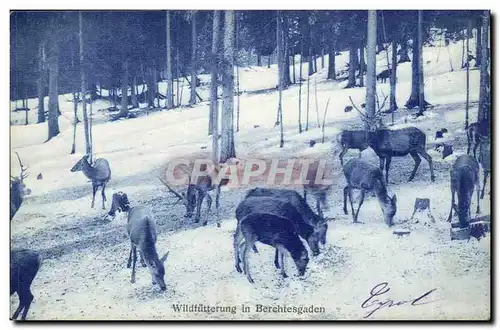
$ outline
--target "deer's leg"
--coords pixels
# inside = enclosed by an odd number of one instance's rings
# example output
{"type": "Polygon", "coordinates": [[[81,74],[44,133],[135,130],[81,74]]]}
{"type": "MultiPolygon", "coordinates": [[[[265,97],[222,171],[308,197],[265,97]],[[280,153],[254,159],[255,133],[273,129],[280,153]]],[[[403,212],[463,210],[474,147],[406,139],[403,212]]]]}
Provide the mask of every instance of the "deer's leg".
{"type": "Polygon", "coordinates": [[[429,164],[431,175],[431,181],[433,182],[435,181],[435,177],[434,173],[432,157],[425,151],[425,149],[422,151],[420,151],[420,154],[429,164]]]}
{"type": "Polygon", "coordinates": [[[343,146],[341,153],[340,151],[339,157],[342,167],[343,165],[343,158],[346,153],[348,149],[349,148],[344,148],[343,146]]]}
{"type": "Polygon", "coordinates": [[[252,245],[254,244],[250,242],[246,242],[243,247],[243,260],[244,270],[247,278],[250,283],[254,283],[254,282],[249,271],[248,257],[249,253],[249,247],[250,243],[252,245]]]}
{"type": "Polygon", "coordinates": [[[344,214],[348,215],[346,214],[348,214],[347,207],[347,196],[349,191],[349,187],[347,186],[346,186],[343,191],[343,202],[344,208],[343,206],[344,214]]]}
{"type": "Polygon", "coordinates": [[[134,245],[132,248],[132,268],[131,283],[135,283],[136,281],[136,269],[137,253],[137,249],[134,245]]]}
{"type": "Polygon", "coordinates": [[[197,223],[199,222],[201,214],[201,207],[203,202],[204,196],[202,193],[197,193],[196,200],[196,212],[195,221],[193,222],[197,223]]]}
{"type": "Polygon", "coordinates": [[[147,267],[147,265],[146,265],[142,251],[139,250],[140,262],[142,267],[147,267]]]}
{"type": "Polygon", "coordinates": [[[235,267],[238,272],[241,273],[242,271],[240,267],[240,257],[239,259],[240,248],[239,248],[241,243],[243,239],[243,235],[240,233],[239,228],[237,228],[235,233],[233,236],[233,245],[235,257],[235,267]]]}
{"type": "Polygon", "coordinates": [[[12,317],[12,319],[16,320],[18,317],[24,306],[23,302],[25,301],[21,299],[21,295],[18,291],[19,300],[19,304],[12,317]]]}
{"type": "Polygon", "coordinates": [[[454,200],[455,192],[453,188],[452,186],[451,191],[451,197],[452,195],[451,201],[451,205],[449,217],[448,216],[447,222],[451,222],[452,218],[452,213],[454,208],[455,198],[454,200]]]}
{"type": "Polygon", "coordinates": [[[280,269],[279,256],[279,252],[277,248],[276,247],[275,254],[274,263],[276,268],[279,269],[280,269]]]}
{"type": "Polygon", "coordinates": [[[389,170],[392,158],[392,157],[389,156],[385,158],[385,163],[386,179],[386,184],[388,184],[389,170]]]}
{"type": "Polygon", "coordinates": [[[381,156],[379,156],[379,165],[380,163],[379,167],[382,172],[384,168],[384,163],[385,157],[381,156]]]}
{"type": "Polygon", "coordinates": [[[320,217],[323,217],[323,213],[321,207],[321,205],[319,197],[316,197],[316,206],[317,212],[320,217]]]}
{"type": "Polygon", "coordinates": [[[357,217],[355,215],[354,207],[353,203],[352,188],[350,187],[348,187],[348,191],[349,197],[351,208],[353,218],[353,222],[356,223],[357,221],[357,217]]]}
{"type": "Polygon", "coordinates": [[[132,260],[133,250],[133,246],[131,243],[131,247],[128,260],[127,264],[127,268],[130,268],[131,266],[132,260]]]}
{"type": "Polygon", "coordinates": [[[211,209],[212,201],[212,197],[208,194],[206,195],[207,207],[207,211],[204,223],[203,224],[204,227],[207,224],[209,213],[211,209]]]}
{"type": "Polygon", "coordinates": [[[487,180],[489,172],[490,171],[484,171],[483,186],[481,194],[481,197],[479,198],[483,199],[484,197],[484,193],[487,180]]]}
{"type": "Polygon", "coordinates": [[[467,154],[470,154],[471,142],[471,138],[468,130],[467,135],[467,154]]]}
{"type": "Polygon", "coordinates": [[[94,182],[92,186],[93,190],[93,195],[92,199],[91,208],[94,208],[95,196],[96,193],[98,188],[96,184],[95,186],[94,182]]]}
{"type": "Polygon", "coordinates": [[[288,276],[286,273],[285,261],[285,257],[284,248],[283,247],[279,247],[279,255],[281,271],[280,272],[283,277],[283,278],[287,278],[288,276]]]}
{"type": "Polygon", "coordinates": [[[102,186],[102,192],[101,190],[102,200],[102,209],[105,210],[105,203],[106,199],[105,192],[106,183],[105,182],[102,186]]]}
{"type": "Polygon", "coordinates": [[[476,183],[477,197],[477,203],[476,214],[479,214],[480,212],[480,182],[479,177],[476,183]]]}
{"type": "Polygon", "coordinates": [[[409,153],[413,158],[415,162],[414,168],[411,175],[410,176],[408,181],[412,181],[416,173],[418,168],[421,161],[420,157],[417,152],[413,151],[409,153]]]}
{"type": "Polygon", "coordinates": [[[29,309],[34,297],[31,292],[29,287],[27,287],[27,288],[22,294],[20,297],[22,296],[23,298],[23,306],[24,306],[21,318],[21,320],[26,320],[26,317],[29,309]]]}
{"type": "Polygon", "coordinates": [[[354,218],[356,223],[357,221],[358,223],[357,218],[358,220],[358,214],[362,204],[363,204],[364,200],[365,192],[363,189],[361,189],[359,205],[354,218]]]}
{"type": "Polygon", "coordinates": [[[217,186],[216,184],[216,197],[215,195],[216,201],[216,217],[217,227],[220,227],[219,214],[219,208],[220,202],[219,204],[220,199],[220,195],[221,187],[219,183],[217,186]]]}
{"type": "Polygon", "coordinates": [[[476,156],[476,152],[479,145],[479,143],[477,142],[474,143],[473,154],[475,159],[477,160],[476,156]]]}

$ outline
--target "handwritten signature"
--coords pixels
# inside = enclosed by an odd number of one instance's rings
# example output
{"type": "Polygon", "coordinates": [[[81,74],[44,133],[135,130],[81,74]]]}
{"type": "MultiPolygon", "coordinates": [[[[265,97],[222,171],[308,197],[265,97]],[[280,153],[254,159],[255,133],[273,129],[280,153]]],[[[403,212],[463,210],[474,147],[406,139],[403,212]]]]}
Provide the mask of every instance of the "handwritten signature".
{"type": "Polygon", "coordinates": [[[414,299],[404,300],[399,301],[389,298],[381,297],[390,291],[390,288],[387,282],[383,282],[374,286],[370,292],[370,296],[360,305],[364,309],[370,309],[366,315],[362,318],[367,318],[371,316],[376,312],[385,307],[395,307],[407,304],[409,304],[412,306],[418,306],[427,304],[438,301],[437,300],[427,301],[422,301],[426,298],[432,293],[437,290],[436,288],[428,291],[418,297],[414,299]],[[381,299],[374,299],[376,298],[383,298],[381,299]]]}

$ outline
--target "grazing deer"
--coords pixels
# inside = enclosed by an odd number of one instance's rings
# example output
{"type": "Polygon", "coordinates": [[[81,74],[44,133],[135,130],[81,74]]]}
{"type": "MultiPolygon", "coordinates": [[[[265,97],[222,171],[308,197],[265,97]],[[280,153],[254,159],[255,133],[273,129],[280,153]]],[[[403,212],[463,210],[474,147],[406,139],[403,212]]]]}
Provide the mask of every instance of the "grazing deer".
{"type": "MultiPolygon", "coordinates": [[[[253,213],[261,213],[263,212],[276,215],[288,219],[294,226],[298,235],[299,235],[305,240],[306,240],[314,256],[320,255],[319,244],[318,244],[321,238],[320,226],[314,227],[307,223],[307,219],[304,219],[303,217],[292,204],[284,200],[271,197],[247,197],[238,206],[236,210],[236,217],[238,222],[247,215],[253,213]]],[[[278,260],[279,251],[276,249],[275,258],[275,265],[278,269],[280,266],[278,260]]],[[[236,244],[236,235],[234,238],[234,244],[236,244]]],[[[256,247],[252,248],[257,252],[256,247]]],[[[234,257],[238,258],[238,254],[234,257]]]]}
{"type": "Polygon", "coordinates": [[[473,145],[473,155],[477,160],[476,153],[477,149],[480,145],[481,139],[488,135],[488,131],[489,120],[481,120],[483,121],[471,123],[467,129],[467,143],[468,145],[467,150],[467,154],[470,154],[472,143],[473,145]]]}
{"type": "Polygon", "coordinates": [[[281,273],[284,278],[288,277],[285,271],[285,254],[288,250],[296,265],[299,276],[304,275],[309,259],[307,250],[298,235],[294,225],[289,219],[274,214],[264,213],[250,213],[241,219],[238,223],[234,236],[235,242],[234,244],[236,260],[235,268],[240,274],[242,271],[239,264],[239,256],[241,248],[244,271],[249,282],[254,283],[249,270],[248,257],[249,252],[254,246],[256,242],[260,242],[264,244],[272,246],[279,251],[279,260],[281,273]]]}
{"type": "Polygon", "coordinates": [[[22,312],[21,320],[25,320],[29,309],[34,297],[31,291],[31,285],[39,270],[42,264],[42,258],[39,253],[31,250],[23,249],[13,249],[10,253],[10,296],[17,292],[19,299],[19,305],[11,318],[16,320],[21,312],[22,312]]]}
{"type": "MultiPolygon", "coordinates": [[[[320,182],[316,182],[316,178],[318,171],[319,162],[316,161],[311,164],[308,169],[306,176],[307,183],[303,185],[303,197],[306,202],[307,200],[307,194],[308,192],[312,194],[316,202],[316,211],[320,217],[324,218],[323,209],[329,209],[328,204],[326,198],[329,191],[332,185],[326,185],[320,182]]],[[[324,180],[326,173],[323,173],[321,180],[324,180]]]]}
{"type": "Polygon", "coordinates": [[[94,208],[95,195],[99,187],[102,187],[102,209],[105,209],[105,200],[106,202],[105,188],[111,177],[111,170],[108,161],[102,158],[96,159],[93,165],[88,162],[89,155],[85,155],[72,167],[71,172],[83,171],[86,177],[92,181],[93,195],[92,199],[91,208],[94,208]]]}
{"type": "Polygon", "coordinates": [[[10,180],[10,221],[12,219],[19,209],[23,201],[24,197],[31,194],[31,190],[25,186],[24,180],[28,177],[29,173],[25,172],[28,168],[23,165],[18,153],[16,152],[17,157],[20,165],[21,171],[20,175],[17,178],[11,175],[10,180]]]}
{"type": "Polygon", "coordinates": [[[314,213],[305,200],[299,193],[294,190],[271,188],[253,188],[247,192],[245,198],[254,197],[271,197],[281,199],[290,202],[296,209],[302,217],[309,225],[313,226],[318,233],[319,233],[320,241],[323,245],[326,244],[326,235],[328,228],[327,219],[314,213]]]}
{"type": "Polygon", "coordinates": [[[164,281],[165,269],[164,264],[168,256],[168,251],[160,260],[155,246],[157,238],[156,222],[150,210],[143,206],[136,206],[128,209],[128,216],[127,231],[130,238],[131,248],[127,264],[127,268],[132,267],[131,283],[135,283],[136,279],[136,272],[137,250],[139,250],[141,258],[142,265],[146,264],[152,276],[152,285],[158,284],[162,291],[166,291],[166,285],[164,281]]]}
{"type": "Polygon", "coordinates": [[[486,138],[481,137],[480,140],[480,154],[479,161],[483,169],[483,186],[481,194],[481,199],[485,198],[484,197],[484,193],[488,176],[491,169],[490,158],[491,158],[490,143],[488,139],[486,138]]]}
{"type": "Polygon", "coordinates": [[[450,172],[450,182],[452,198],[450,212],[447,222],[451,222],[453,208],[458,215],[460,228],[466,228],[469,226],[471,201],[474,190],[474,186],[477,186],[477,208],[476,212],[480,214],[480,209],[479,202],[480,198],[479,193],[479,166],[476,160],[471,155],[462,155],[456,159],[450,172]],[[457,194],[458,202],[458,208],[455,204],[455,194],[457,194]]]}
{"type": "Polygon", "coordinates": [[[348,215],[346,199],[348,194],[354,223],[358,223],[358,213],[364,201],[365,193],[368,191],[373,191],[377,197],[384,216],[385,221],[388,226],[392,226],[394,217],[397,210],[397,200],[396,195],[389,197],[383,177],[383,173],[379,168],[359,159],[351,159],[344,165],[343,170],[347,183],[347,185],[344,189],[343,199],[344,213],[348,215]],[[352,189],[358,189],[361,191],[361,195],[357,211],[355,213],[352,198],[352,189]]]}

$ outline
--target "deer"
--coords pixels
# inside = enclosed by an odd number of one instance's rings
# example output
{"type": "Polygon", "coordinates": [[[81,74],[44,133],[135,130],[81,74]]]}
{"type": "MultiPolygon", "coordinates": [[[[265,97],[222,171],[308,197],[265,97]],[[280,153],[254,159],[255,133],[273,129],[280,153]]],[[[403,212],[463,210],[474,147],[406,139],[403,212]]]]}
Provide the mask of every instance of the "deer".
{"type": "Polygon", "coordinates": [[[480,138],[480,154],[479,161],[483,170],[483,186],[481,194],[481,199],[485,198],[484,197],[484,193],[488,176],[491,169],[490,159],[491,159],[490,143],[488,139],[482,136],[480,138]]]}
{"type": "Polygon", "coordinates": [[[18,177],[10,176],[10,220],[12,220],[14,216],[20,208],[23,201],[24,197],[31,194],[31,189],[27,188],[27,187],[24,181],[29,175],[27,171],[28,167],[24,166],[18,153],[16,152],[20,167],[21,171],[20,175],[18,177]]]}
{"type": "Polygon", "coordinates": [[[370,146],[369,139],[369,133],[364,130],[343,130],[337,137],[337,142],[341,147],[342,149],[339,155],[339,157],[342,167],[344,163],[343,160],[344,155],[346,154],[349,149],[359,149],[360,153],[370,146]]]}
{"type": "Polygon", "coordinates": [[[254,197],[271,197],[284,200],[290,202],[296,209],[302,217],[307,223],[315,228],[314,230],[319,234],[321,244],[326,245],[326,235],[328,228],[327,219],[314,213],[307,203],[305,199],[295,190],[272,188],[253,188],[246,193],[245,198],[254,197]]]}
{"type": "Polygon", "coordinates": [[[297,268],[299,276],[304,276],[309,259],[307,250],[298,235],[295,227],[289,219],[275,214],[265,213],[250,213],[242,218],[238,223],[234,236],[234,250],[236,263],[235,268],[240,274],[242,271],[239,260],[240,251],[242,251],[243,268],[247,278],[250,283],[255,283],[249,271],[248,255],[250,250],[254,247],[256,242],[260,242],[264,244],[272,246],[279,251],[279,260],[282,278],[288,278],[285,269],[285,253],[289,252],[293,259],[297,268]]]}
{"type": "Polygon", "coordinates": [[[372,118],[356,107],[351,97],[349,98],[355,109],[360,113],[362,121],[369,127],[368,133],[370,146],[380,158],[380,169],[383,170],[385,162],[386,183],[389,183],[389,170],[392,157],[402,157],[410,154],[415,162],[413,170],[408,181],[412,181],[421,162],[421,156],[429,163],[432,183],[435,179],[432,158],[426,151],[426,135],[419,129],[415,127],[407,127],[399,129],[390,129],[384,128],[382,121],[382,110],[387,98],[386,95],[381,107],[378,103],[378,109],[372,118]]]}
{"type": "MultiPolygon", "coordinates": [[[[320,252],[318,243],[321,237],[321,233],[308,223],[292,204],[287,201],[271,197],[248,197],[239,203],[236,210],[236,217],[238,222],[247,215],[253,213],[259,213],[263,212],[276,215],[288,219],[293,224],[297,234],[305,240],[306,240],[312,252],[313,256],[317,256],[320,252]]],[[[279,269],[280,265],[278,259],[280,250],[276,249],[274,265],[279,269]]],[[[254,245],[253,247],[254,252],[258,252],[254,245]]],[[[235,235],[233,243],[236,244],[236,237],[235,235]]],[[[240,257],[235,254],[236,259],[240,257]]],[[[240,261],[236,260],[236,264],[240,261]]]]}
{"type": "Polygon", "coordinates": [[[13,249],[10,253],[10,296],[17,292],[19,299],[19,304],[12,317],[12,319],[17,320],[22,311],[21,320],[26,320],[26,317],[34,297],[31,291],[31,285],[38,272],[41,267],[43,260],[42,256],[36,251],[25,249],[13,249]]]}
{"type": "MultiPolygon", "coordinates": [[[[326,198],[329,191],[330,191],[331,185],[318,182],[316,182],[316,179],[318,172],[319,161],[314,161],[316,162],[311,163],[309,167],[306,175],[306,179],[308,183],[303,184],[303,197],[306,202],[308,192],[312,194],[315,200],[316,204],[316,212],[320,217],[324,218],[323,209],[329,209],[328,204],[326,198]]],[[[321,180],[324,180],[326,173],[323,173],[321,180]]]]}
{"type": "Polygon", "coordinates": [[[366,161],[354,158],[348,161],[343,167],[343,171],[348,185],[343,189],[343,209],[345,214],[348,215],[347,206],[347,195],[349,198],[354,223],[358,223],[358,213],[364,201],[365,193],[369,191],[373,191],[377,198],[383,213],[385,222],[390,227],[393,223],[393,219],[397,211],[397,198],[395,194],[391,197],[389,197],[382,171],[376,166],[372,165],[366,161]],[[353,189],[357,189],[361,191],[361,194],[358,208],[355,213],[352,198],[352,193],[353,189]]]}
{"type": "Polygon", "coordinates": [[[473,146],[473,155],[477,160],[476,151],[480,144],[482,138],[484,139],[485,136],[487,136],[489,121],[487,120],[483,120],[481,121],[472,123],[468,126],[467,131],[467,143],[468,145],[467,150],[467,154],[470,154],[471,148],[473,146]]]}
{"type": "Polygon", "coordinates": [[[71,172],[82,171],[86,177],[92,181],[93,195],[92,199],[91,208],[94,208],[95,196],[97,191],[99,187],[102,187],[102,209],[105,210],[105,202],[107,199],[105,193],[105,188],[111,177],[111,170],[109,164],[107,160],[102,158],[95,159],[94,165],[89,162],[89,155],[85,155],[71,168],[71,172]]]}
{"type": "Polygon", "coordinates": [[[139,250],[141,266],[148,267],[151,274],[153,287],[157,283],[162,291],[166,291],[166,285],[164,280],[165,272],[164,264],[167,259],[169,252],[159,258],[156,248],[157,234],[157,229],[156,222],[150,210],[146,207],[141,205],[130,207],[127,195],[121,192],[113,195],[113,205],[109,215],[114,215],[115,210],[120,210],[128,213],[127,218],[127,232],[130,239],[131,247],[127,264],[127,268],[132,268],[131,283],[136,283],[136,272],[137,250],[139,250]]]}
{"type": "Polygon", "coordinates": [[[470,216],[470,209],[471,201],[474,191],[474,187],[477,186],[477,208],[476,213],[480,214],[480,209],[479,202],[480,198],[479,175],[479,166],[475,158],[469,155],[462,155],[457,158],[450,171],[451,202],[450,213],[447,221],[451,223],[452,217],[452,213],[454,209],[458,215],[460,228],[466,228],[469,226],[470,216]],[[457,195],[458,203],[458,207],[455,203],[455,195],[457,195]]]}
{"type": "MultiPolygon", "coordinates": [[[[185,218],[191,218],[196,208],[196,214],[194,222],[197,223],[200,221],[201,213],[201,208],[205,197],[207,201],[207,212],[210,211],[213,199],[210,195],[210,192],[215,191],[215,199],[217,218],[217,227],[220,227],[220,224],[218,215],[220,203],[220,195],[221,187],[225,186],[229,183],[229,179],[224,178],[219,181],[219,183],[214,182],[213,176],[217,177],[221,171],[225,170],[222,164],[216,164],[212,173],[208,173],[197,177],[197,181],[195,183],[191,182],[191,172],[182,167],[178,167],[186,176],[187,174],[189,180],[186,192],[179,192],[169,185],[167,181],[160,177],[158,178],[171,194],[178,198],[174,205],[182,201],[186,208],[185,218]]],[[[200,172],[206,171],[208,167],[204,164],[200,164],[200,172]]],[[[207,225],[208,220],[206,217],[203,226],[207,225]]],[[[237,159],[235,164],[238,164],[237,159]]]]}

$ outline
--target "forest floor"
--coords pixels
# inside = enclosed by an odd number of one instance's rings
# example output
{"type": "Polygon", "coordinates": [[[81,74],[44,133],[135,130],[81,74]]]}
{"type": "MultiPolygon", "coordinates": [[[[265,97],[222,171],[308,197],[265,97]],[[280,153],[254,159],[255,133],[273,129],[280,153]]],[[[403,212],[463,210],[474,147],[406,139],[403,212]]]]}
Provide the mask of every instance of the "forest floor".
{"type": "MultiPolygon", "coordinates": [[[[130,284],[131,269],[125,268],[130,246],[125,227],[126,219],[122,214],[113,219],[104,219],[99,192],[96,198],[96,209],[90,209],[91,185],[82,173],[71,173],[70,168],[82,155],[69,155],[71,128],[66,126],[61,135],[46,143],[42,143],[46,127],[41,125],[12,126],[12,147],[30,167],[31,175],[27,182],[32,191],[11,223],[11,246],[36,249],[42,252],[44,263],[32,286],[35,297],[28,318],[35,320],[224,319],[329,319],[341,320],[376,319],[487,319],[491,316],[490,293],[491,245],[490,235],[479,241],[450,241],[450,225],[446,222],[450,206],[449,171],[453,161],[467,149],[462,98],[465,81],[463,72],[447,72],[440,63],[427,71],[428,101],[436,106],[414,121],[405,108],[397,111],[394,128],[412,125],[421,129],[427,134],[427,149],[433,159],[436,181],[431,183],[428,163],[423,159],[413,182],[406,181],[415,163],[410,156],[392,159],[388,192],[398,196],[398,211],[394,219],[395,228],[409,228],[410,235],[399,237],[384,224],[380,208],[375,198],[367,196],[359,215],[362,224],[353,224],[351,215],[344,215],[342,209],[342,189],[345,185],[338,158],[334,155],[336,134],[346,127],[362,127],[356,111],[344,113],[349,94],[360,104],[364,96],[364,88],[344,90],[341,83],[324,82],[325,69],[317,73],[318,107],[321,115],[327,100],[331,100],[325,128],[327,141],[309,147],[308,140],[320,141],[322,131],[317,127],[315,105],[311,102],[309,131],[299,134],[297,127],[297,85],[284,92],[285,147],[279,148],[279,130],[273,126],[276,113],[277,93],[245,94],[241,97],[241,131],[235,134],[237,155],[241,160],[254,157],[287,159],[298,155],[321,157],[331,161],[336,180],[328,198],[329,208],[325,215],[330,218],[326,244],[317,258],[312,256],[305,276],[298,278],[291,258],[287,263],[288,279],[282,279],[273,264],[273,249],[259,244],[259,254],[250,255],[250,268],[256,284],[249,284],[244,275],[235,272],[232,239],[236,223],[234,210],[250,186],[226,188],[222,193],[219,216],[222,225],[217,229],[213,211],[205,228],[184,217],[184,206],[170,206],[174,200],[157,178],[172,159],[210,152],[210,139],[205,134],[208,123],[208,106],[205,102],[193,108],[156,113],[135,119],[95,125],[93,133],[96,155],[110,160],[112,176],[107,193],[109,209],[112,193],[120,190],[127,193],[132,205],[145,205],[151,208],[158,224],[157,248],[160,254],[170,251],[166,266],[167,291],[163,292],[151,285],[151,278],[147,269],[139,267],[136,284],[130,284]],[[386,282],[391,291],[373,299],[381,301],[411,301],[434,289],[420,302],[430,302],[417,306],[407,303],[392,307],[384,306],[369,316],[377,307],[371,300],[363,305],[376,285],[386,282]],[[322,313],[266,313],[257,310],[257,304],[269,306],[313,306],[325,308],[322,313]],[[213,306],[236,306],[235,312],[177,312],[174,304],[201,304],[213,306]],[[430,197],[434,224],[423,213],[410,220],[415,197],[430,197]],[[444,159],[434,148],[435,142],[453,143],[454,154],[444,159]],[[434,141],[435,131],[445,127],[449,133],[442,140],[434,141]],[[43,173],[43,180],[35,180],[37,173],[43,173]],[[250,311],[242,312],[242,305],[250,307],[250,311]]],[[[398,67],[398,104],[402,106],[409,93],[408,62],[398,67]]],[[[481,215],[490,214],[489,186],[484,199],[480,201],[481,215]]],[[[477,118],[477,104],[473,104],[469,117],[477,118]]],[[[16,295],[11,298],[11,315],[18,302],[16,295]]],[[[378,84],[379,88],[388,94],[388,84],[378,84]]],[[[435,49],[427,49],[426,57],[433,58],[435,49]]],[[[11,165],[15,174],[18,166],[14,156],[11,165]]],[[[350,151],[345,158],[357,157],[357,151],[350,151]]],[[[78,150],[83,149],[83,140],[78,136],[78,150]]],[[[474,90],[470,99],[476,102],[478,93],[474,90]]],[[[472,82],[478,81],[478,73],[473,71],[472,82]]],[[[472,211],[477,206],[473,198],[472,211]]],[[[255,84],[253,76],[247,80],[255,84]]]]}

